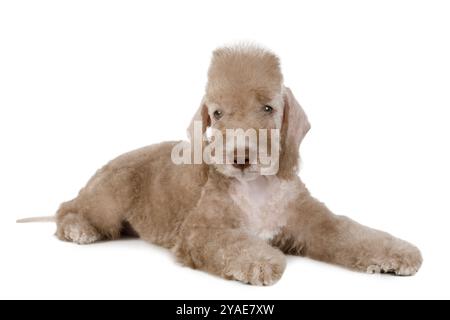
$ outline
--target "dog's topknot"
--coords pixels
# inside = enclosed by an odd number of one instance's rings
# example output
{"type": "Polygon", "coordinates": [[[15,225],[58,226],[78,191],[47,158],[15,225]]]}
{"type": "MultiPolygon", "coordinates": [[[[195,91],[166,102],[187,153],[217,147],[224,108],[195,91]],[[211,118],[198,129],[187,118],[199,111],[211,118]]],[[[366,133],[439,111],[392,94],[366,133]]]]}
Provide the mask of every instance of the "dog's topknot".
{"type": "Polygon", "coordinates": [[[251,44],[240,44],[231,46],[221,47],[215,50],[213,54],[208,74],[207,93],[212,94],[219,92],[226,92],[249,89],[262,90],[278,90],[282,84],[283,78],[281,71],[279,58],[275,54],[269,50],[259,46],[251,44]]]}

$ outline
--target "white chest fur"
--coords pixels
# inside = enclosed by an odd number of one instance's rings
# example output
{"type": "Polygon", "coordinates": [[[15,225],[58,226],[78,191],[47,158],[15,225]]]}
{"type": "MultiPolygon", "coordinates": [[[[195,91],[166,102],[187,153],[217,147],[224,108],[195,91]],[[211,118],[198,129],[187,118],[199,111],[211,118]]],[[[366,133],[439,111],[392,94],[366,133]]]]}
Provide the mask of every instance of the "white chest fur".
{"type": "Polygon", "coordinates": [[[295,190],[297,189],[292,182],[280,179],[274,176],[262,176],[252,181],[242,181],[236,180],[232,185],[230,189],[230,194],[233,200],[245,214],[246,226],[251,233],[265,240],[269,240],[273,238],[287,222],[287,215],[286,208],[288,203],[294,200],[296,194],[295,190]]]}

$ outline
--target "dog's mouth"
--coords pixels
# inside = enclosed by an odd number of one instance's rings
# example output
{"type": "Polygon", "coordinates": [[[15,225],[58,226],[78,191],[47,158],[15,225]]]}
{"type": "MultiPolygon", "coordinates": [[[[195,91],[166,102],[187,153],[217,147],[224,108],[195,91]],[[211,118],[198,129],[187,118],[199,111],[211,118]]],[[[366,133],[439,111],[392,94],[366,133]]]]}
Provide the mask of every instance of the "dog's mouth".
{"type": "Polygon", "coordinates": [[[225,174],[231,177],[236,178],[240,180],[245,180],[247,181],[255,179],[261,175],[258,167],[254,165],[247,165],[247,166],[243,168],[241,164],[238,168],[233,163],[232,167],[231,165],[232,169],[227,172],[225,172],[225,174]]]}
{"type": "Polygon", "coordinates": [[[241,178],[252,177],[260,174],[260,170],[259,166],[256,152],[252,153],[249,148],[245,148],[240,152],[236,149],[228,153],[227,161],[227,165],[232,167],[233,169],[231,172],[234,177],[241,178]]]}
{"type": "Polygon", "coordinates": [[[218,171],[226,176],[248,181],[252,180],[262,175],[275,175],[278,171],[278,158],[272,159],[268,162],[263,162],[258,153],[254,151],[256,149],[247,148],[242,150],[229,150],[220,155],[224,156],[222,158],[215,156],[211,164],[215,165],[218,171]]]}
{"type": "Polygon", "coordinates": [[[239,162],[239,159],[235,158],[233,161],[232,165],[233,167],[242,171],[243,171],[251,167],[250,159],[248,156],[240,160],[239,162]]]}
{"type": "Polygon", "coordinates": [[[219,172],[220,171],[227,176],[235,178],[242,180],[252,180],[261,175],[261,167],[259,163],[255,161],[253,161],[248,157],[244,158],[238,158],[240,159],[235,158],[228,162],[220,166],[219,172]]]}
{"type": "Polygon", "coordinates": [[[265,166],[259,163],[252,164],[252,163],[233,163],[229,164],[215,164],[216,169],[221,173],[228,177],[235,178],[240,180],[249,181],[253,180],[260,176],[275,175],[278,171],[278,165],[279,164],[275,163],[269,166],[265,166]]]}

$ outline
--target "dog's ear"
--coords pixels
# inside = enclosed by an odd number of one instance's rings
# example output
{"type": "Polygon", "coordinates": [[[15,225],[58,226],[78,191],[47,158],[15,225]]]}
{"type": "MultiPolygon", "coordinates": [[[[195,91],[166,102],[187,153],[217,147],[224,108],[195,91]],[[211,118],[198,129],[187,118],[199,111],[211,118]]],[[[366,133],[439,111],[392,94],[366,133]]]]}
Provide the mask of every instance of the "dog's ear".
{"type": "Polygon", "coordinates": [[[280,161],[278,174],[280,177],[287,178],[297,174],[299,161],[299,145],[310,128],[310,124],[305,113],[289,88],[284,87],[283,92],[284,106],[283,119],[281,131],[281,144],[280,161]]]}
{"type": "Polygon", "coordinates": [[[193,141],[196,128],[201,128],[201,137],[203,138],[207,129],[211,124],[211,120],[209,116],[208,111],[205,100],[205,98],[203,98],[201,102],[200,106],[195,114],[192,119],[187,131],[188,136],[192,143],[192,141],[193,141]]]}

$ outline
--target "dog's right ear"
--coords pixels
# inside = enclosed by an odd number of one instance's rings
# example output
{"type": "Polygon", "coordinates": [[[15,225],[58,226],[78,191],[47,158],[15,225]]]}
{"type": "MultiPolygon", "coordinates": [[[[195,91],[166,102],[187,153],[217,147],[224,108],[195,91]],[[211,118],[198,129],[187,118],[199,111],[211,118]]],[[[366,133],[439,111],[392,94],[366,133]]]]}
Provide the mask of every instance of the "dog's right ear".
{"type": "Polygon", "coordinates": [[[199,132],[201,127],[201,136],[196,138],[203,138],[206,132],[207,128],[211,126],[211,120],[209,116],[208,111],[205,100],[205,98],[203,98],[201,102],[200,106],[192,119],[187,131],[188,136],[191,142],[192,143],[196,134],[198,134],[197,129],[199,132]]]}

